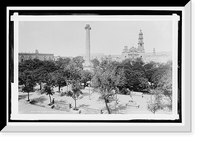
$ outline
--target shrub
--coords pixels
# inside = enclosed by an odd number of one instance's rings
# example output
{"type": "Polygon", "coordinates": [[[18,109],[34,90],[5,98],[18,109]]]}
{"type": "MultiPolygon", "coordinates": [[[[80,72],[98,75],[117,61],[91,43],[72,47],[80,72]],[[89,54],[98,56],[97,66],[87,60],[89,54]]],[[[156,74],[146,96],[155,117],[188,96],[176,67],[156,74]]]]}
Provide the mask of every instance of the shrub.
{"type": "Polygon", "coordinates": [[[63,96],[67,96],[67,92],[61,92],[60,96],[61,94],[61,98],[63,96]]]}
{"type": "Polygon", "coordinates": [[[150,103],[149,101],[148,108],[149,112],[150,110],[154,115],[156,111],[160,109],[160,107],[158,103],[150,103]]]}
{"type": "Polygon", "coordinates": [[[128,93],[127,89],[126,88],[122,88],[120,92],[122,94],[127,95],[128,93]]]}
{"type": "Polygon", "coordinates": [[[152,100],[148,102],[148,110],[152,112],[154,115],[156,111],[163,109],[164,105],[162,104],[163,96],[162,91],[157,89],[154,90],[151,90],[151,94],[153,95],[153,99],[150,99],[152,100]]]}
{"type": "Polygon", "coordinates": [[[72,91],[68,91],[66,96],[70,96],[70,98],[73,94],[73,92],[72,91]]]}

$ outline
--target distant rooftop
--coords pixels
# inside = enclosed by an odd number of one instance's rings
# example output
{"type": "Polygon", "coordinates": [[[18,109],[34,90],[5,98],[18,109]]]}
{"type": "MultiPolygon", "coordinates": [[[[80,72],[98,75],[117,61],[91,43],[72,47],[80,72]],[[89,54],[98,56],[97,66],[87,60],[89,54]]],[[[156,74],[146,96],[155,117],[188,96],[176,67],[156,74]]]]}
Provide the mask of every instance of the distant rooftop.
{"type": "MultiPolygon", "coordinates": [[[[106,56],[102,53],[90,53],[91,56],[106,56]]],[[[87,54],[82,54],[79,56],[85,56],[87,54]]]]}
{"type": "Polygon", "coordinates": [[[25,55],[36,55],[34,54],[41,55],[55,55],[52,53],[39,53],[39,52],[36,48],[35,53],[31,53],[23,52],[19,52],[20,55],[24,54],[25,55]]]}

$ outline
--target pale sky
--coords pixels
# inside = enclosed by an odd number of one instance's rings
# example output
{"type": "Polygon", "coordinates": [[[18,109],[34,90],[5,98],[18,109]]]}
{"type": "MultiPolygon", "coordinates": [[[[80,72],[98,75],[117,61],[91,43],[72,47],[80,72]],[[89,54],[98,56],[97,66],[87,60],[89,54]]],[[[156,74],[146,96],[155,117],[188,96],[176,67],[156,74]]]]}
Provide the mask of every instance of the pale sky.
{"type": "Polygon", "coordinates": [[[142,30],[144,39],[144,47],[146,52],[153,52],[153,48],[155,48],[157,52],[161,52],[165,51],[170,52],[172,51],[172,22],[164,21],[19,21],[19,52],[26,52],[33,53],[37,49],[41,53],[52,53],[56,56],[77,56],[81,54],[85,54],[86,37],[86,33],[85,28],[86,24],[90,24],[91,28],[90,35],[91,53],[103,53],[106,55],[120,55],[124,46],[133,47],[131,46],[138,47],[138,43],[139,31],[142,30]]]}

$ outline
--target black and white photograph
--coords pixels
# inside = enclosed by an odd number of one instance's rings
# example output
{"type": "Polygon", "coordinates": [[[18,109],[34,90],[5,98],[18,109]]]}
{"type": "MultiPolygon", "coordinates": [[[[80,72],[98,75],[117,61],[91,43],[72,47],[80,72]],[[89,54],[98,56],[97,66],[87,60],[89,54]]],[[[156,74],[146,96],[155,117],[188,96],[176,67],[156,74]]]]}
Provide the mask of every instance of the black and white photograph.
{"type": "Polygon", "coordinates": [[[7,99],[8,107],[7,113],[9,122],[16,127],[20,125],[21,130],[24,130],[27,124],[28,130],[38,130],[81,131],[144,131],[187,130],[189,118],[189,101],[190,95],[186,95],[185,85],[190,82],[186,78],[187,63],[185,63],[188,59],[187,53],[190,48],[186,48],[185,38],[190,34],[184,27],[188,26],[185,13],[182,13],[180,8],[141,7],[141,9],[134,7],[122,8],[99,7],[9,7],[7,17],[7,41],[9,76],[9,83],[7,99]],[[56,128],[46,128],[51,126],[56,128]],[[185,125],[185,129],[180,127],[185,125]]]}
{"type": "Polygon", "coordinates": [[[80,21],[59,22],[55,21],[51,22],[33,22],[19,21],[19,86],[18,105],[20,114],[48,114],[52,113],[61,114],[151,114],[172,114],[172,26],[172,22],[127,22],[121,21],[117,22],[103,21],[95,21],[78,22],[80,21]]]}
{"type": "MultiPolygon", "coordinates": [[[[117,115],[128,115],[128,118],[132,117],[150,117],[158,119],[166,118],[178,119],[177,106],[178,99],[173,99],[178,95],[173,84],[173,70],[173,64],[177,62],[173,55],[174,51],[174,32],[178,32],[178,28],[174,29],[174,16],[176,19],[175,23],[178,26],[179,15],[174,14],[170,16],[108,16],[110,17],[87,15],[79,16],[75,15],[59,16],[67,19],[57,21],[55,16],[50,20],[44,21],[45,17],[42,21],[36,20],[18,21],[18,99],[17,104],[18,114],[35,114],[38,118],[37,114],[50,116],[47,114],[78,114],[75,119],[80,115],[84,114],[91,115],[112,114],[111,120],[117,118],[117,115]]],[[[14,12],[14,16],[21,16],[14,12]]],[[[176,50],[179,47],[175,46],[176,50]]]]}

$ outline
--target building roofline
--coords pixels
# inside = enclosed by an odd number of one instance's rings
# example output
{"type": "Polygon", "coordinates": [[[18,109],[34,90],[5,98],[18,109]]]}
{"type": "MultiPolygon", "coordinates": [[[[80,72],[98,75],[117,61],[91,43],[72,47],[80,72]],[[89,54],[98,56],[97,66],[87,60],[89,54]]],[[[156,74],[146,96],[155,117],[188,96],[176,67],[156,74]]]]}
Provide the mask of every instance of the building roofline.
{"type": "Polygon", "coordinates": [[[49,54],[41,53],[35,54],[37,53],[17,53],[20,55],[24,55],[22,54],[27,55],[53,55],[54,57],[54,54],[49,54]]]}

